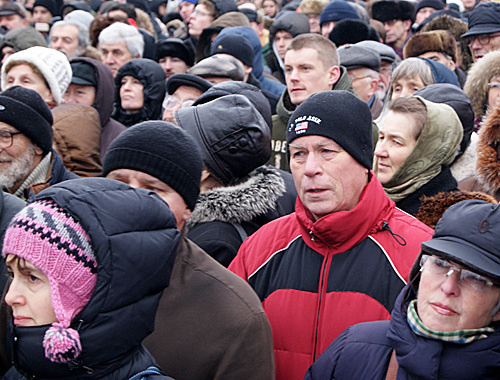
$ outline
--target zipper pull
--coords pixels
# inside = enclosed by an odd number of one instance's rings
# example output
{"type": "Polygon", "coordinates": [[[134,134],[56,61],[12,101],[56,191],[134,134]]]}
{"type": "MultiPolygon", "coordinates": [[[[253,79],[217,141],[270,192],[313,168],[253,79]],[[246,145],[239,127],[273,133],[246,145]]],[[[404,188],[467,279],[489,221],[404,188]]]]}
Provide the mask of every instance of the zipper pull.
{"type": "Polygon", "coordinates": [[[386,230],[390,232],[390,233],[394,238],[397,242],[399,244],[403,246],[404,246],[407,244],[405,240],[401,235],[397,234],[394,233],[391,229],[388,223],[384,221],[382,224],[382,230],[386,230]]]}

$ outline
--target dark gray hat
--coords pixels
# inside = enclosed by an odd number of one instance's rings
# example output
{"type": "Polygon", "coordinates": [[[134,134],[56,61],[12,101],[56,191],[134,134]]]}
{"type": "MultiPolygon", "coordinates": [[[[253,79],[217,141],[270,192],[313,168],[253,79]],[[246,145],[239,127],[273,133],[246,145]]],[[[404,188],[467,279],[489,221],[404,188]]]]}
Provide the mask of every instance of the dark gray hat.
{"type": "Polygon", "coordinates": [[[468,200],[457,203],[446,210],[436,227],[432,240],[422,243],[422,252],[434,254],[447,258],[493,279],[500,283],[500,245],[497,240],[500,235],[500,206],[485,201],[475,200],[468,200]]]}
{"type": "Polygon", "coordinates": [[[377,52],[380,55],[381,61],[386,61],[392,63],[396,60],[396,56],[394,50],[389,46],[376,41],[366,40],[367,41],[362,41],[354,45],[370,49],[377,52]]]}
{"type": "Polygon", "coordinates": [[[207,170],[225,186],[236,183],[245,177],[253,170],[267,162],[271,155],[271,134],[270,129],[260,114],[246,97],[242,95],[227,95],[204,104],[193,107],[182,108],[174,112],[174,116],[179,126],[187,131],[195,140],[201,148],[203,160],[207,170]]]}
{"type": "Polygon", "coordinates": [[[481,3],[476,6],[470,14],[468,20],[468,32],[462,35],[461,38],[467,37],[473,35],[493,33],[500,31],[500,3],[488,2],[486,3],[481,3]]]}
{"type": "Polygon", "coordinates": [[[245,75],[243,66],[233,57],[227,56],[214,55],[202,60],[190,69],[189,73],[203,78],[214,77],[222,77],[237,81],[243,81],[245,75]]]}
{"type": "Polygon", "coordinates": [[[381,59],[379,54],[373,50],[356,45],[348,45],[350,46],[345,46],[338,49],[338,52],[340,60],[340,64],[348,70],[359,68],[368,68],[374,70],[378,72],[380,68],[381,59]]]}
{"type": "Polygon", "coordinates": [[[71,84],[81,85],[85,85],[90,86],[97,87],[98,83],[96,73],[96,69],[91,63],[83,61],[77,61],[75,62],[70,62],[71,67],[73,75],[72,74],[71,84]]]}
{"type": "Polygon", "coordinates": [[[168,94],[171,95],[181,86],[185,86],[192,87],[196,88],[203,92],[207,90],[212,87],[212,84],[199,76],[191,74],[187,74],[181,73],[179,74],[174,74],[167,80],[166,85],[168,94]]]}
{"type": "Polygon", "coordinates": [[[1,5],[0,6],[0,16],[12,15],[16,14],[22,17],[22,18],[26,18],[27,16],[25,8],[19,3],[15,2],[7,2],[1,5]]]}

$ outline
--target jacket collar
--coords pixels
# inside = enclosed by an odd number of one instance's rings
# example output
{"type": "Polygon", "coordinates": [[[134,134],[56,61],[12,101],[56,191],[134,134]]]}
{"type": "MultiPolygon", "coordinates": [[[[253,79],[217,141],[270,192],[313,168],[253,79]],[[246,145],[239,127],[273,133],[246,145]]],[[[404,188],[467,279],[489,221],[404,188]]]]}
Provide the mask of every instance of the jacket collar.
{"type": "Polygon", "coordinates": [[[329,214],[316,221],[314,221],[310,212],[304,206],[299,197],[296,202],[296,216],[299,223],[304,232],[302,237],[308,246],[314,249],[319,245],[325,244],[337,252],[345,252],[363,240],[370,234],[374,233],[382,229],[382,223],[388,221],[395,207],[394,202],[387,197],[380,183],[371,171],[371,179],[365,187],[358,203],[351,211],[341,211],[329,214]]]}

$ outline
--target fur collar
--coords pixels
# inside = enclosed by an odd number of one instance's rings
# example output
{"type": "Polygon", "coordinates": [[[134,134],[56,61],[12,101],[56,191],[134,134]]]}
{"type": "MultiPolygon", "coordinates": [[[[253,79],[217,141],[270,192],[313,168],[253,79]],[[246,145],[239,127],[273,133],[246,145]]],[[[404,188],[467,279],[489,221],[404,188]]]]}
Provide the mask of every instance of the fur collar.
{"type": "Polygon", "coordinates": [[[191,216],[185,224],[188,229],[192,228],[195,224],[213,221],[219,221],[231,223],[240,223],[246,221],[250,221],[256,217],[264,214],[276,208],[278,198],[286,192],[285,183],[278,170],[267,166],[261,166],[250,173],[245,181],[233,186],[217,188],[211,190],[200,194],[191,216]]]}
{"type": "Polygon", "coordinates": [[[491,111],[482,124],[479,133],[479,140],[477,146],[477,150],[476,173],[478,181],[486,188],[488,192],[492,194],[500,189],[500,159],[499,155],[500,151],[500,107],[497,107],[491,111]]]}

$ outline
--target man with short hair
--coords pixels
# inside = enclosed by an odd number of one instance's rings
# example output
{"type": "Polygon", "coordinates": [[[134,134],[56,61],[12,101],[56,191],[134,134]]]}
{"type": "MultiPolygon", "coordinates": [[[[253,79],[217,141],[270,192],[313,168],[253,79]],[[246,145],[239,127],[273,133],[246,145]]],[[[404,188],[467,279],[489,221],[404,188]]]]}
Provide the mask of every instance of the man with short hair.
{"type": "Polygon", "coordinates": [[[79,22],[62,20],[64,21],[57,21],[51,28],[49,36],[49,47],[60,51],[67,55],[68,60],[82,55],[89,44],[89,31],[87,27],[79,22]]]}
{"type": "Polygon", "coordinates": [[[159,63],[162,68],[164,69],[167,79],[174,74],[187,73],[190,68],[194,65],[194,48],[189,40],[183,40],[176,38],[169,38],[156,41],[155,56],[154,60],[159,63]]]}
{"type": "Polygon", "coordinates": [[[375,51],[354,44],[354,45],[345,46],[338,49],[338,53],[340,58],[340,64],[346,68],[354,90],[358,97],[369,105],[373,119],[377,118],[381,113],[383,106],[383,101],[375,96],[378,87],[381,56],[375,51]]]}
{"type": "Polygon", "coordinates": [[[318,34],[307,33],[295,37],[288,46],[286,50],[284,63],[287,88],[282,94],[277,106],[277,114],[273,116],[272,143],[272,155],[270,164],[282,170],[289,171],[288,162],[286,155],[287,150],[286,137],[286,127],[290,117],[295,108],[315,93],[330,90],[345,90],[353,92],[352,85],[349,79],[346,69],[340,66],[337,50],[334,44],[328,39],[318,34]]]}
{"type": "Polygon", "coordinates": [[[430,239],[432,230],[411,216],[397,209],[372,171],[372,119],[368,105],[347,91],[327,91],[311,95],[292,114],[287,130],[287,139],[291,170],[298,195],[294,213],[271,222],[262,227],[244,242],[229,268],[251,284],[261,301],[272,326],[276,366],[276,380],[302,380],[308,367],[345,328],[360,322],[389,319],[396,297],[407,281],[412,264],[419,252],[421,242],[430,239]]]}
{"type": "Polygon", "coordinates": [[[16,29],[23,28],[28,26],[28,21],[27,17],[26,10],[23,5],[17,2],[9,2],[11,1],[3,3],[0,7],[0,27],[2,27],[8,31],[16,29]]]}
{"type": "MultiPolygon", "coordinates": [[[[145,345],[155,358],[160,367],[167,369],[169,374],[179,380],[208,379],[220,380],[233,379],[273,380],[274,364],[272,350],[272,336],[269,323],[257,297],[250,287],[207,255],[204,251],[184,236],[179,242],[169,287],[163,294],[156,317],[155,330],[145,341],[145,345]]],[[[202,157],[196,142],[182,129],[170,123],[155,121],[148,121],[130,127],[113,142],[103,162],[103,175],[130,185],[154,191],[165,200],[176,217],[178,229],[182,230],[184,224],[190,216],[199,195],[202,169],[202,157]]]]}
{"type": "Polygon", "coordinates": [[[476,62],[483,57],[486,53],[500,49],[500,4],[492,2],[480,3],[472,10],[468,19],[468,31],[460,37],[467,38],[467,42],[473,58],[474,62],[476,62]]]}
{"type": "Polygon", "coordinates": [[[415,19],[415,7],[410,1],[400,0],[383,0],[372,3],[372,18],[383,23],[386,32],[385,43],[392,47],[396,53],[401,58],[403,58],[403,50],[404,46],[411,36],[411,27],[415,19]]]}
{"type": "Polygon", "coordinates": [[[53,118],[50,110],[46,103],[38,93],[33,90],[18,86],[13,86],[0,93],[0,182],[2,189],[24,200],[30,199],[33,195],[54,184],[77,176],[69,172],[64,168],[61,158],[52,148],[53,130],[52,131],[53,118]]]}
{"type": "Polygon", "coordinates": [[[144,41],[142,36],[135,27],[120,22],[116,22],[103,30],[99,35],[99,42],[98,47],[102,55],[102,60],[111,70],[113,74],[115,78],[119,69],[127,62],[132,59],[142,57],[144,49],[144,41]]]}

